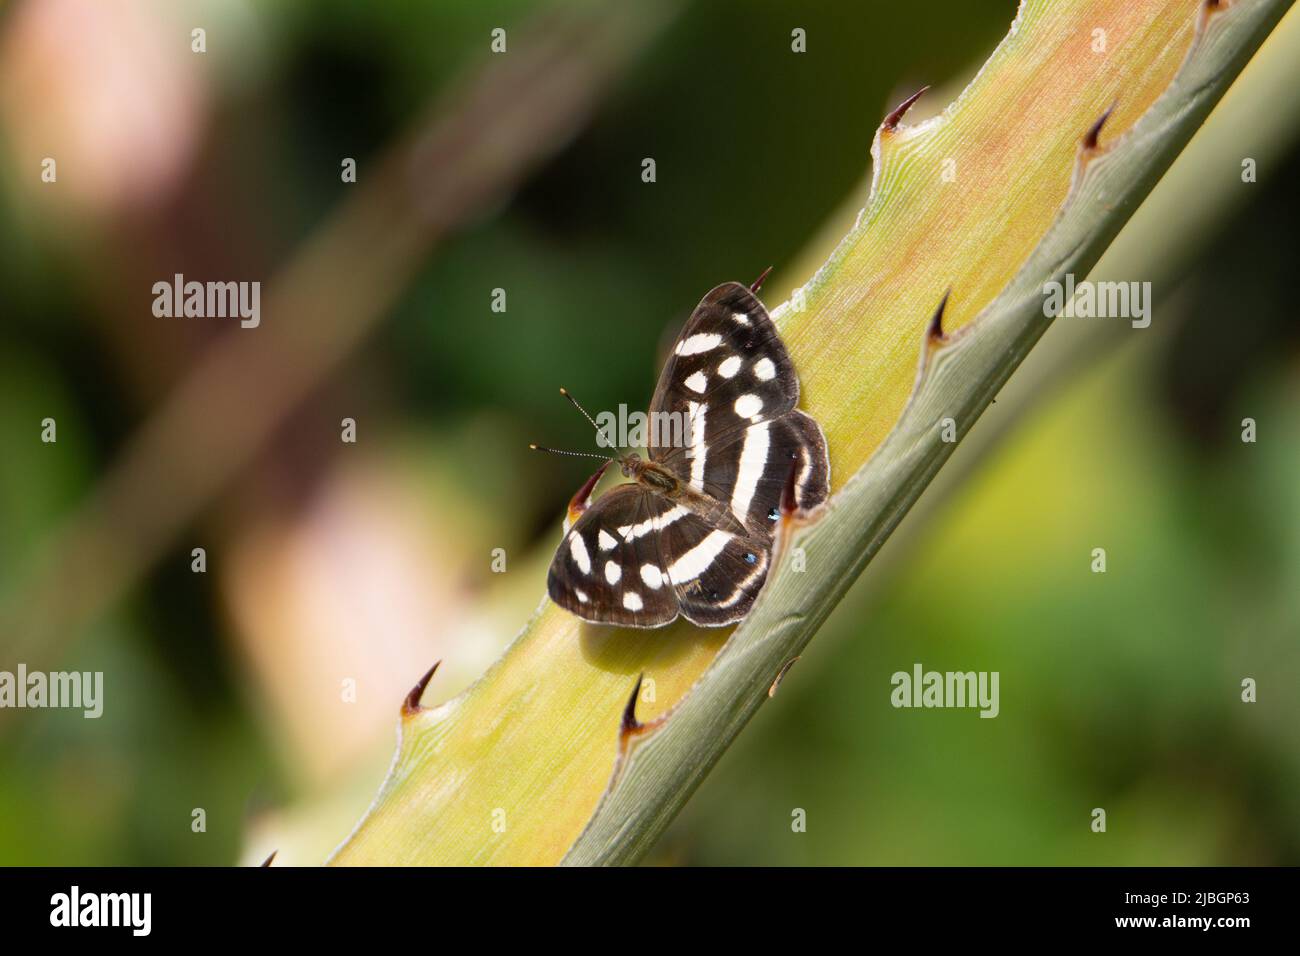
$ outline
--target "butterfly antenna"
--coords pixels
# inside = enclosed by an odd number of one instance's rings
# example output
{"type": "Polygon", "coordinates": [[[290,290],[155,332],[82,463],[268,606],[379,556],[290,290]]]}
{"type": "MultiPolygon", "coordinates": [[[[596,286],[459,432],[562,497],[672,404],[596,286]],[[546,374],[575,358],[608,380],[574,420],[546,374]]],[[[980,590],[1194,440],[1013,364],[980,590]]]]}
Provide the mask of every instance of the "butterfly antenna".
{"type": "MultiPolygon", "coordinates": [[[[616,456],[601,454],[554,449],[536,444],[530,444],[531,449],[543,451],[561,455],[592,458],[608,462],[619,460],[616,456]]],[[[599,438],[601,430],[594,420],[566,388],[561,387],[560,392],[587,420],[597,432],[599,445],[599,438]]]]}
{"type": "Polygon", "coordinates": [[[559,455],[594,458],[605,461],[612,461],[609,456],[592,453],[555,449],[530,442],[529,449],[547,452],[559,455]]]}
{"type": "Polygon", "coordinates": [[[597,432],[601,431],[594,420],[582,406],[578,402],[566,388],[561,387],[560,392],[588,421],[597,432]]]}

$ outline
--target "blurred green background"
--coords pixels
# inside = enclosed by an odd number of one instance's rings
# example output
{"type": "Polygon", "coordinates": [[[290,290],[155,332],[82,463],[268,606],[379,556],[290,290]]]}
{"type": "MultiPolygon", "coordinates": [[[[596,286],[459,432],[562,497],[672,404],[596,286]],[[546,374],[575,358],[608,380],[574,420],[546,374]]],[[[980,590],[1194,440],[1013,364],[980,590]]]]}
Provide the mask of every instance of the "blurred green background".
{"type": "MultiPolygon", "coordinates": [[[[557,513],[587,472],[581,463],[528,457],[527,441],[586,449],[590,431],[554,393],[562,383],[595,409],[645,406],[664,342],[709,287],[775,266],[766,301],[779,303],[848,223],[862,195],[875,126],[891,106],[925,82],[939,86],[920,109],[941,110],[1008,29],[1015,3],[941,0],[924,5],[720,1],[687,5],[620,68],[576,133],[425,257],[369,335],[276,427],[271,442],[113,599],[95,603],[77,628],[28,633],[32,606],[91,594],[104,562],[74,564],[53,595],[29,592],[27,574],[83,502],[96,500],[117,459],[236,327],[153,317],[149,286],[169,277],[273,280],[434,102],[456,110],[460,78],[487,61],[492,28],[523,38],[543,8],[527,2],[122,3],[11,2],[0,15],[0,487],[0,668],[103,670],[106,713],[95,721],[67,711],[0,711],[0,864],[226,864],[279,847],[289,862],[314,862],[348,831],[382,779],[400,698],[433,659],[446,659],[438,694],[453,694],[491,662],[538,600],[557,513]],[[40,183],[40,156],[58,155],[59,184],[40,183]],[[358,420],[357,445],[339,443],[341,417],[358,420]],[[341,158],[358,159],[358,185],[340,183],[341,158]],[[788,52],[794,26],[807,30],[808,53],[788,52]],[[58,420],[58,444],[38,440],[45,416],[58,420]],[[489,569],[495,547],[512,556],[505,576],[489,569]],[[190,52],[194,25],[206,26],[208,52],[190,52]],[[208,549],[207,573],[190,572],[194,546],[208,549]],[[489,310],[492,289],[508,290],[506,313],[489,310]],[[658,163],[653,186],[640,180],[645,156],[658,163]]],[[[1165,267],[1151,329],[1109,335],[1044,370],[1039,387],[992,406],[961,480],[931,491],[666,836],[655,861],[688,864],[835,864],[1300,863],[1300,395],[1294,295],[1300,156],[1289,136],[1300,102],[1273,102],[1272,158],[1207,228],[1196,255],[1162,263],[1165,221],[1146,236],[1133,279],[1165,267]],[[920,661],[929,669],[1000,671],[1001,715],[891,709],[889,675],[920,661]],[[1240,702],[1243,677],[1259,681],[1259,703],[1240,702]],[[1107,808],[1108,833],[1090,832],[1092,808],[1107,808]],[[1258,421],[1259,441],[1240,442],[1242,417],[1258,421]],[[1088,570],[1097,546],[1108,549],[1107,574],[1088,570]],[[791,832],[793,809],[807,811],[807,833],[791,832]]],[[[187,429],[196,446],[223,428],[219,407],[187,429]]],[[[139,488],[138,523],[178,487],[139,488]]]]}

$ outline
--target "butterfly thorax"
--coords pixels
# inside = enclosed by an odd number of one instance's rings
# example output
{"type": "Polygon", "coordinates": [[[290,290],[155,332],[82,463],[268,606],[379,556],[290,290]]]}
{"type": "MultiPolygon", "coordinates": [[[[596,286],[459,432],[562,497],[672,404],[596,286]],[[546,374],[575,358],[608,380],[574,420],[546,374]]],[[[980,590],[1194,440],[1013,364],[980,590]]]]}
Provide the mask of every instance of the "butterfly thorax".
{"type": "Polygon", "coordinates": [[[663,495],[672,497],[681,489],[681,483],[677,477],[664,467],[633,453],[626,456],[620,462],[623,474],[649,489],[663,495]]]}

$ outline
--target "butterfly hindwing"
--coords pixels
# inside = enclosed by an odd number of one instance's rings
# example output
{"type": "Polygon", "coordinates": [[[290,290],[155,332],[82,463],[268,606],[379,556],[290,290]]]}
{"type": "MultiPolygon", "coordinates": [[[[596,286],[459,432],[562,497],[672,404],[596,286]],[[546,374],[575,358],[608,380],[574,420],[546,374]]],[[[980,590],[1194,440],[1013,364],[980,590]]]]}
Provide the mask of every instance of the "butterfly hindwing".
{"type": "Polygon", "coordinates": [[[565,534],[548,574],[548,593],[556,603],[586,620],[627,626],[654,627],[668,623],[678,615],[678,599],[663,576],[664,561],[660,553],[660,527],[663,521],[672,522],[673,504],[633,483],[617,486],[596,500],[565,534]]]}
{"type": "Polygon", "coordinates": [[[707,449],[707,463],[702,482],[703,493],[728,504],[734,516],[752,530],[764,529],[768,534],[778,518],[787,484],[793,481],[795,505],[802,510],[811,510],[824,502],[828,494],[829,469],[824,436],[820,427],[811,417],[795,409],[780,418],[748,426],[707,449]]]}
{"type": "Polygon", "coordinates": [[[770,559],[770,538],[744,538],[713,527],[696,514],[686,514],[660,531],[660,546],[668,579],[679,603],[682,614],[694,623],[705,626],[717,626],[737,622],[747,614],[765,580],[770,559]]]}

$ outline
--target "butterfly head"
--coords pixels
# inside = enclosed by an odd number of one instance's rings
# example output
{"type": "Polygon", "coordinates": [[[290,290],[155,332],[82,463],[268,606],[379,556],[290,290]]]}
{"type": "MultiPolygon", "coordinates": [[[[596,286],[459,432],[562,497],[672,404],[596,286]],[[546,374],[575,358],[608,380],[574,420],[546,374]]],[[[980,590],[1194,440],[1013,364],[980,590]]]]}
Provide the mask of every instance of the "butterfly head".
{"type": "Polygon", "coordinates": [[[635,479],[644,468],[644,463],[638,453],[630,453],[629,454],[617,459],[624,477],[635,479]]]}

